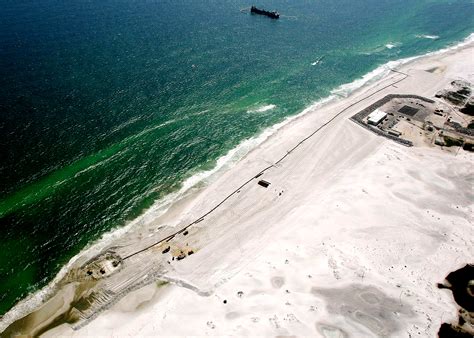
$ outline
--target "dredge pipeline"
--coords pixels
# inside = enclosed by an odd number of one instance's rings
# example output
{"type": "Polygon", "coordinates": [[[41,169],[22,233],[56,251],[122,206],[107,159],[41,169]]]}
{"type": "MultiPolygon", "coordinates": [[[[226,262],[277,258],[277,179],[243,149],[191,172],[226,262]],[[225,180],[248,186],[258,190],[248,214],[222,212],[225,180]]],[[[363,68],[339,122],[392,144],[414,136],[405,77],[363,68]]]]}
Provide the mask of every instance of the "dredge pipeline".
{"type": "Polygon", "coordinates": [[[251,182],[262,175],[271,168],[279,164],[298,148],[305,142],[316,134],[322,129],[331,123],[342,114],[352,107],[373,96],[380,92],[405,80],[410,75],[393,69],[390,69],[391,72],[397,73],[403,75],[403,78],[393,82],[360,99],[346,107],[337,113],[330,119],[304,138],[273,164],[266,167],[250,178],[228,195],[221,201],[207,212],[195,220],[178,231],[150,245],[123,258],[125,260],[150,249],[160,244],[173,238],[174,236],[183,232],[193,225],[199,223],[206,217],[217,209],[239,191],[251,182]]]}

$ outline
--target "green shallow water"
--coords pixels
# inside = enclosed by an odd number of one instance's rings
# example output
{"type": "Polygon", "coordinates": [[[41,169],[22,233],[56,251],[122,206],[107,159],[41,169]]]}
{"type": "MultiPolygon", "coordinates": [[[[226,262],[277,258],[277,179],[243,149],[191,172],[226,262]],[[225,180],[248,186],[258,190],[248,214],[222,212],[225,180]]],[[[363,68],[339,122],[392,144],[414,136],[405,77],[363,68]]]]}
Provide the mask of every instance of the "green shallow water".
{"type": "Polygon", "coordinates": [[[1,1],[0,26],[0,222],[2,233],[0,251],[0,314],[5,312],[26,295],[47,284],[69,259],[101,235],[134,219],[161,198],[179,189],[183,180],[198,172],[211,169],[217,160],[244,140],[302,110],[313,102],[330,95],[334,88],[353,81],[389,61],[434,51],[463,40],[473,31],[473,3],[469,1],[345,1],[262,1],[259,6],[280,11],[284,16],[278,21],[239,12],[251,3],[229,0],[200,2],[188,0],[164,1],[105,0],[100,2],[72,1],[1,1]],[[256,111],[268,104],[276,107],[262,112],[256,111]],[[322,55],[323,63],[312,66],[322,55]],[[434,40],[420,36],[438,36],[434,40]]]}

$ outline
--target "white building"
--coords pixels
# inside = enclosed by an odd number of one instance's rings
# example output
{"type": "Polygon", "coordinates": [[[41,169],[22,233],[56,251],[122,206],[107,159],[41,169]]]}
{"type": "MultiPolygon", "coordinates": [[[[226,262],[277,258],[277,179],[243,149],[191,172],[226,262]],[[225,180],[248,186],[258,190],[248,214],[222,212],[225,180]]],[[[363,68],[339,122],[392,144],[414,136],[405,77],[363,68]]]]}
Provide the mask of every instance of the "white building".
{"type": "Polygon", "coordinates": [[[370,124],[376,126],[382,121],[384,120],[387,115],[386,113],[378,109],[377,109],[370,114],[369,113],[368,120],[368,124],[370,124]]]}

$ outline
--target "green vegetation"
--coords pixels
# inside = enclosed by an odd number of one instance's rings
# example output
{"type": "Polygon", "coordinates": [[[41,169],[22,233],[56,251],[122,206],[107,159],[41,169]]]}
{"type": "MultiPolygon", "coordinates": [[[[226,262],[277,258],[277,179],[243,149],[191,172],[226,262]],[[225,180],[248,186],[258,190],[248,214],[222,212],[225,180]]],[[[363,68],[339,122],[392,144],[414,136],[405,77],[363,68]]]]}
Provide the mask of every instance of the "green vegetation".
{"type": "Polygon", "coordinates": [[[169,282],[161,280],[159,280],[156,282],[156,286],[159,288],[164,286],[168,284],[169,284],[169,282]]]}
{"type": "Polygon", "coordinates": [[[447,136],[444,136],[444,140],[446,145],[446,147],[457,146],[462,146],[464,142],[463,143],[463,139],[460,139],[447,136]]]}
{"type": "Polygon", "coordinates": [[[472,151],[470,152],[474,151],[474,144],[472,143],[464,143],[463,148],[463,149],[467,151],[472,151]]]}

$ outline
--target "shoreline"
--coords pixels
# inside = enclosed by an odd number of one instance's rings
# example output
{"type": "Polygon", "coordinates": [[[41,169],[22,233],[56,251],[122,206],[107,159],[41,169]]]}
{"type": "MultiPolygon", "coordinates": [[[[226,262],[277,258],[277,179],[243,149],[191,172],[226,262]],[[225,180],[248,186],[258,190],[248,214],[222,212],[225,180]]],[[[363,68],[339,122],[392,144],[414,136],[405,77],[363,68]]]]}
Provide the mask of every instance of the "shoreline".
{"type": "MultiPolygon", "coordinates": [[[[318,103],[309,107],[299,114],[284,120],[278,128],[273,133],[269,133],[256,147],[247,151],[230,169],[228,167],[223,173],[219,173],[218,177],[213,178],[208,186],[203,187],[191,192],[192,195],[188,200],[184,194],[185,202],[180,204],[180,199],[173,201],[176,205],[171,206],[171,216],[167,214],[168,209],[162,214],[158,216],[158,219],[150,223],[164,222],[176,217],[181,211],[186,210],[188,211],[202,201],[197,202],[197,197],[202,196],[203,192],[210,189],[211,185],[224,181],[229,175],[229,171],[236,171],[235,167],[243,167],[242,162],[248,162],[250,158],[255,157],[255,153],[266,147],[267,149],[272,141],[281,141],[281,134],[289,129],[293,128],[295,124],[302,125],[302,120],[309,115],[312,115],[312,119],[320,122],[327,117],[322,115],[316,117],[311,113],[317,110],[327,111],[330,107],[341,107],[345,106],[345,101],[350,101],[380,84],[382,82],[387,80],[387,76],[382,71],[381,78],[371,83],[371,78],[364,82],[362,77],[362,83],[361,87],[352,90],[348,97],[341,99],[327,98],[328,102],[324,102],[318,108],[318,103]]],[[[472,43],[472,35],[467,40],[471,40],[461,43],[456,46],[439,51],[430,53],[424,56],[420,56],[411,58],[403,64],[402,68],[418,60],[434,58],[440,55],[446,55],[458,53],[466,48],[472,43]]],[[[120,235],[115,234],[106,235],[97,243],[90,246],[87,250],[97,249],[97,246],[106,246],[111,244],[103,242],[103,238],[109,236],[112,238],[117,238],[132,230],[133,226],[140,223],[145,224],[147,218],[155,218],[146,213],[138,219],[132,222],[123,229],[119,230],[120,235]]],[[[72,259],[68,265],[72,265],[81,256],[87,256],[87,252],[81,252],[78,256],[72,259]]],[[[181,219],[175,220],[175,225],[191,217],[186,213],[181,219]]],[[[300,126],[301,131],[295,134],[301,137],[308,128],[300,126]]],[[[21,304],[17,304],[14,308],[7,313],[2,319],[3,322],[9,313],[21,304]]],[[[383,67],[388,67],[387,64],[377,68],[374,72],[383,67]]],[[[341,86],[339,88],[346,88],[351,85],[347,83],[347,87],[341,86]]],[[[282,154],[282,150],[279,150],[277,154],[282,154]]],[[[361,80],[360,79],[353,82],[353,83],[361,80]]],[[[30,299],[35,297],[33,295],[30,299]]],[[[274,126],[268,129],[276,127],[274,126]]],[[[384,141],[379,143],[385,143],[384,141]]]]}

